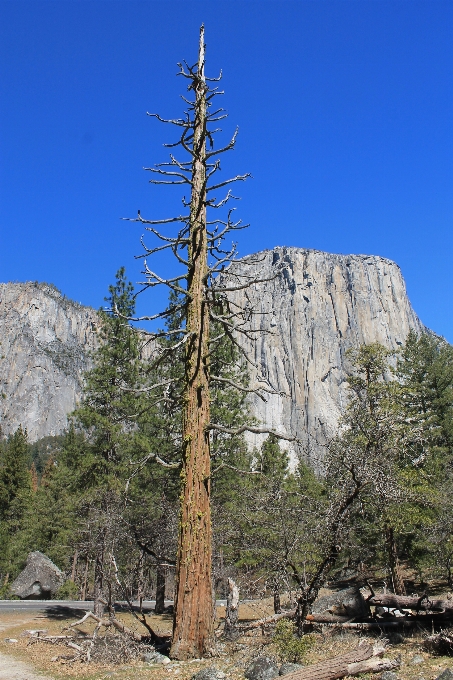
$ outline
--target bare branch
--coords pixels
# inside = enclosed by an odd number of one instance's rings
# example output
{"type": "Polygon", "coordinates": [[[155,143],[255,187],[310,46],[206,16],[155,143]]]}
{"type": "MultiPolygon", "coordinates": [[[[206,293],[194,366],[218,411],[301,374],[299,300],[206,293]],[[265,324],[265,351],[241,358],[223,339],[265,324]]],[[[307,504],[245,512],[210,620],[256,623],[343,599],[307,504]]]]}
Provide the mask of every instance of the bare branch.
{"type": "Polygon", "coordinates": [[[217,424],[209,423],[207,430],[214,430],[235,436],[237,436],[245,432],[250,432],[254,434],[271,434],[275,436],[279,439],[291,442],[296,442],[300,440],[295,436],[290,436],[276,431],[268,428],[259,428],[251,426],[244,425],[236,429],[232,428],[228,428],[217,424]]]}

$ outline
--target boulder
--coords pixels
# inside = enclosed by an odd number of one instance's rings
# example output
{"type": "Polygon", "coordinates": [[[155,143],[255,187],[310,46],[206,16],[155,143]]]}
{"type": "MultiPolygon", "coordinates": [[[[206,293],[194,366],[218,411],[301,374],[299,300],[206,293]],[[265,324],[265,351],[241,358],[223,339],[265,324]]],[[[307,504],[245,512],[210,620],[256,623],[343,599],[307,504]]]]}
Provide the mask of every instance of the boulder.
{"type": "Polygon", "coordinates": [[[410,664],[412,665],[416,665],[420,664],[424,662],[424,658],[423,657],[419,655],[416,655],[411,659],[410,664]]]}
{"type": "Polygon", "coordinates": [[[11,585],[12,592],[21,599],[50,599],[57,591],[64,581],[64,575],[56,565],[46,556],[37,550],[28,554],[26,567],[19,575],[11,585]]]}
{"type": "Polygon", "coordinates": [[[453,680],[453,672],[451,669],[447,668],[435,679],[438,680],[453,680]]]}
{"type": "Polygon", "coordinates": [[[282,676],[292,673],[303,668],[303,664],[287,662],[282,664],[279,670],[279,675],[282,676]]]}
{"type": "Polygon", "coordinates": [[[351,587],[321,598],[315,601],[312,608],[312,612],[318,614],[329,613],[333,615],[353,617],[364,617],[369,615],[369,607],[360,590],[358,587],[351,587]]]}
{"type": "Polygon", "coordinates": [[[217,669],[217,668],[213,666],[201,670],[196,673],[192,676],[191,680],[225,680],[227,677],[225,673],[217,669]]]}
{"type": "Polygon", "coordinates": [[[251,665],[246,670],[244,674],[247,680],[273,680],[279,676],[279,669],[272,659],[265,657],[260,657],[251,663],[251,665]]]}
{"type": "Polygon", "coordinates": [[[143,655],[142,660],[150,664],[161,664],[166,665],[172,663],[168,656],[163,655],[155,650],[146,653],[143,655]]]}
{"type": "Polygon", "coordinates": [[[399,680],[397,674],[391,671],[384,671],[384,672],[380,674],[379,679],[380,680],[399,680]]]}

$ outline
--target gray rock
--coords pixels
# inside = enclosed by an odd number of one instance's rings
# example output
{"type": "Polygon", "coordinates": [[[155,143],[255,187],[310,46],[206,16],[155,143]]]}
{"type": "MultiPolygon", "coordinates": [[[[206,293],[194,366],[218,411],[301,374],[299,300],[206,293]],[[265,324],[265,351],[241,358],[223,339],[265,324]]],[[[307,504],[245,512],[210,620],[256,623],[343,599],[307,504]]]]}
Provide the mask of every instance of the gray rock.
{"type": "Polygon", "coordinates": [[[28,554],[26,567],[19,575],[11,585],[12,592],[21,599],[50,599],[57,591],[64,581],[64,576],[58,567],[46,556],[38,551],[28,554]]]}
{"type": "Polygon", "coordinates": [[[410,661],[411,666],[412,665],[416,665],[420,664],[424,662],[424,658],[423,657],[419,655],[415,655],[410,661]]]}
{"type": "Polygon", "coordinates": [[[390,635],[389,640],[392,645],[395,645],[400,644],[404,642],[404,636],[400,633],[394,633],[390,635]]]}
{"type": "Polygon", "coordinates": [[[358,587],[353,587],[347,589],[341,590],[328,596],[322,597],[315,601],[312,608],[313,613],[328,613],[341,616],[366,616],[369,612],[369,607],[358,587]]]}
{"type": "Polygon", "coordinates": [[[279,675],[282,676],[292,673],[298,670],[303,668],[303,664],[293,663],[283,663],[280,668],[279,671],[279,675]]]}
{"type": "Polygon", "coordinates": [[[217,668],[213,666],[201,670],[192,676],[191,680],[225,680],[227,677],[225,673],[217,669],[217,668]]]}
{"type": "MultiPolygon", "coordinates": [[[[365,343],[378,342],[394,350],[405,341],[410,329],[420,332],[425,329],[410,305],[400,268],[394,262],[379,256],[341,255],[294,247],[277,247],[238,261],[230,270],[245,273],[258,272],[261,279],[269,279],[247,291],[250,307],[260,315],[252,318],[249,325],[272,332],[263,334],[255,345],[244,336],[237,337],[251,353],[258,366],[258,371],[278,393],[268,395],[265,403],[255,395],[250,397],[254,417],[273,429],[299,437],[305,444],[288,444],[291,461],[296,462],[298,452],[307,459],[306,450],[313,450],[312,466],[319,468],[323,449],[316,444],[328,441],[336,430],[341,411],[348,398],[346,378],[347,359],[346,349],[365,343]],[[272,275],[283,262],[287,270],[276,278],[272,275]]],[[[242,305],[246,302],[245,290],[230,294],[232,299],[242,305]]],[[[247,438],[253,446],[259,446],[266,435],[251,435],[247,438]]]]}
{"type": "Polygon", "coordinates": [[[142,660],[148,663],[153,664],[161,664],[166,665],[172,662],[167,656],[163,655],[156,651],[151,651],[143,654],[142,660]]]}
{"type": "MultiPolygon", "coordinates": [[[[268,279],[246,292],[255,311],[266,313],[251,319],[254,328],[258,320],[263,329],[272,331],[261,336],[256,346],[244,336],[238,337],[256,360],[260,372],[279,393],[268,395],[266,403],[254,395],[250,399],[253,416],[277,430],[297,435],[304,443],[299,450],[296,444],[289,444],[288,449],[294,462],[298,452],[313,450],[312,466],[319,467],[316,441],[323,442],[335,431],[341,410],[347,399],[348,392],[345,381],[348,348],[363,343],[379,342],[393,350],[404,342],[411,327],[418,332],[426,329],[411,308],[400,269],[394,262],[378,256],[332,254],[308,249],[278,247],[238,261],[230,270],[259,271],[260,279],[268,279]],[[285,273],[273,279],[274,270],[283,262],[286,266],[285,273]]],[[[0,284],[0,396],[0,421],[4,435],[14,432],[20,424],[27,429],[31,441],[61,433],[67,423],[67,414],[73,410],[81,394],[83,372],[90,366],[89,352],[97,346],[99,321],[96,311],[69,300],[52,285],[29,282],[0,284]]],[[[241,304],[245,303],[245,291],[238,291],[229,295],[241,304]]],[[[249,435],[250,444],[259,446],[266,435],[249,435]]]]}
{"type": "Polygon", "coordinates": [[[391,671],[385,671],[379,675],[379,680],[398,680],[398,675],[395,673],[391,671]]]}
{"type": "Polygon", "coordinates": [[[279,671],[277,666],[272,659],[265,657],[259,657],[249,665],[244,674],[247,680],[272,680],[279,676],[279,671]]]}
{"type": "Polygon", "coordinates": [[[0,421],[4,434],[11,434],[22,424],[32,442],[43,437],[60,434],[67,424],[67,416],[75,407],[81,395],[83,373],[90,365],[89,352],[98,345],[96,329],[99,325],[99,319],[96,311],[68,299],[50,284],[29,282],[0,284],[0,392],[6,396],[0,399],[0,421]]]}
{"type": "Polygon", "coordinates": [[[436,679],[437,680],[453,680],[453,672],[450,668],[446,668],[436,679]]]}

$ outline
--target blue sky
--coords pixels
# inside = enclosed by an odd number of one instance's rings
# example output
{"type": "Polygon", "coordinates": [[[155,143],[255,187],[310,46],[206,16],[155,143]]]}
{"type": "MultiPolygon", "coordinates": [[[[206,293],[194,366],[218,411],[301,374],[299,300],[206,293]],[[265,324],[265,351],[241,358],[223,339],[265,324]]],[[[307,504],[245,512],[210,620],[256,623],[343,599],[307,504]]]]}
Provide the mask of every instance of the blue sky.
{"type": "MultiPolygon", "coordinates": [[[[178,60],[195,61],[199,24],[206,22],[207,70],[213,75],[223,68],[224,104],[231,116],[223,128],[229,133],[239,124],[238,148],[223,161],[225,173],[252,172],[253,179],[237,188],[242,198],[238,212],[252,226],[238,237],[242,255],[278,245],[308,247],[332,252],[378,254],[395,260],[403,270],[412,304],[424,323],[453,342],[452,224],[453,208],[453,1],[315,0],[172,1],[89,0],[11,1],[0,3],[1,19],[1,143],[0,281],[40,280],[55,283],[67,296],[98,308],[118,267],[124,264],[132,281],[140,280],[140,226],[118,219],[135,215],[138,207],[147,218],[180,212],[179,193],[150,186],[142,167],[167,159],[162,143],[173,139],[173,132],[145,115],[148,110],[170,117],[180,115],[185,83],[175,76],[178,60]]],[[[144,294],[139,305],[141,314],[154,311],[163,300],[144,294]]]]}

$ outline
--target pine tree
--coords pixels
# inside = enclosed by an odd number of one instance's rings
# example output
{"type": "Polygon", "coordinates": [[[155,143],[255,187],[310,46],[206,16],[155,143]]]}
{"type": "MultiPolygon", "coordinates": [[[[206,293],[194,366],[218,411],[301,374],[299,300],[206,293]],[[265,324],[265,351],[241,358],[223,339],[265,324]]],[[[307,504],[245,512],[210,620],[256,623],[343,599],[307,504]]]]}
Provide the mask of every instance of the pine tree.
{"type": "Polygon", "coordinates": [[[26,556],[21,548],[23,519],[30,505],[32,496],[32,480],[29,468],[30,456],[27,432],[20,425],[16,432],[10,436],[3,447],[3,453],[0,465],[0,570],[3,581],[16,575],[26,556]]]}
{"type": "Polygon", "coordinates": [[[78,530],[78,548],[94,565],[94,595],[96,612],[101,615],[105,601],[114,595],[112,570],[114,557],[125,548],[126,538],[123,520],[123,494],[128,477],[133,473],[129,462],[141,459],[147,452],[147,439],[143,436],[139,426],[147,411],[146,396],[140,392],[142,381],[139,335],[125,320],[134,313],[133,285],[126,280],[124,267],[117,272],[115,285],[109,287],[109,309],[100,311],[101,324],[100,345],[93,356],[94,366],[87,374],[83,398],[80,406],[72,415],[72,428],[62,448],[59,464],[68,470],[73,496],[82,522],[78,530]]]}

